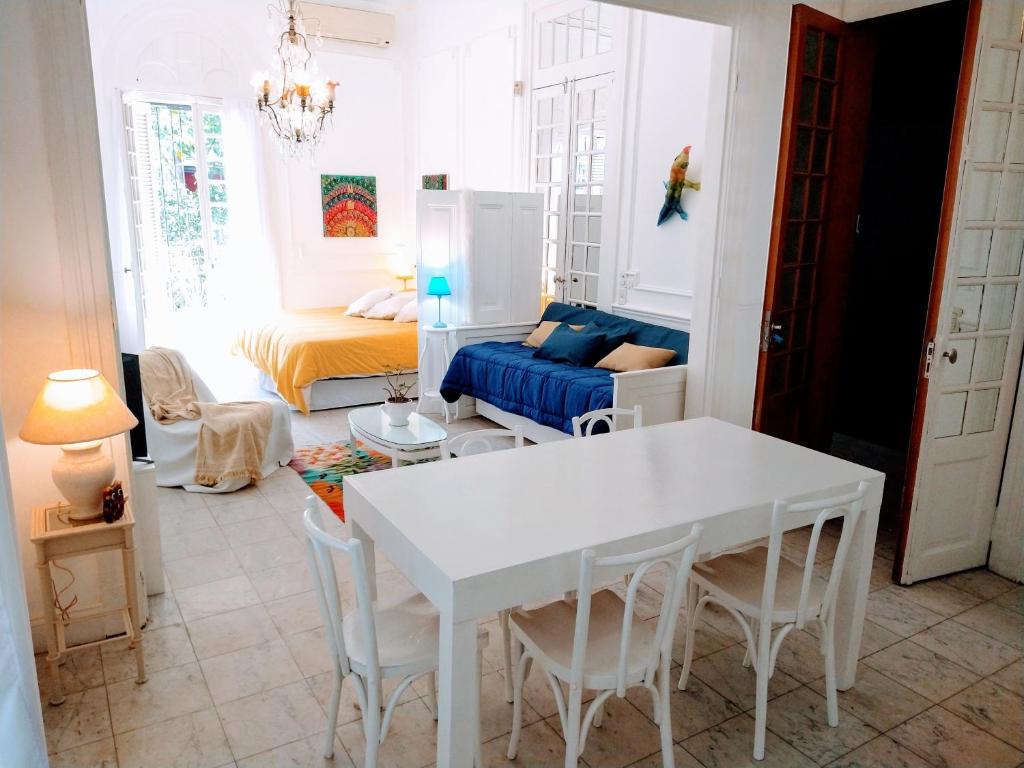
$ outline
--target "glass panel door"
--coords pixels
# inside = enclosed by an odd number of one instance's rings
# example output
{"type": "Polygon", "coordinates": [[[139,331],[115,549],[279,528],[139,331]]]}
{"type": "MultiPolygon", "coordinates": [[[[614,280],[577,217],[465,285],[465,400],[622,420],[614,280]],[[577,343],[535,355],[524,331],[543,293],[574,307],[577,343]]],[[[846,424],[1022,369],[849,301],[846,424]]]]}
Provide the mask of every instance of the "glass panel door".
{"type": "Polygon", "coordinates": [[[531,170],[532,190],[544,195],[543,254],[542,277],[542,305],[562,300],[563,268],[566,218],[565,214],[569,139],[569,89],[562,84],[533,90],[533,117],[531,170]]]}

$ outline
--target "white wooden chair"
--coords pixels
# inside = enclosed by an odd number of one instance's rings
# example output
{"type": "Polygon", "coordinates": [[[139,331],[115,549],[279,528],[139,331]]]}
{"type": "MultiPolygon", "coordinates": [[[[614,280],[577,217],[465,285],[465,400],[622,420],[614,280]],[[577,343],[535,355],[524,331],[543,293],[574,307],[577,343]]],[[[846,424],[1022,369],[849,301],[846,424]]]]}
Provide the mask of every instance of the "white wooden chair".
{"type": "Polygon", "coordinates": [[[511,614],[510,627],[517,644],[524,646],[515,673],[513,724],[507,755],[510,760],[516,757],[521,728],[523,687],[534,660],[541,666],[553,691],[566,743],[565,767],[573,768],[584,751],[590,726],[599,726],[604,703],[613,693],[623,699],[628,688],[642,685],[652,693],[654,718],[660,729],[663,766],[674,768],[670,705],[669,706],[671,651],[680,605],[703,528],[696,523],[684,539],[633,554],[599,557],[590,549],[582,553],[577,599],[557,601],[532,611],[517,610],[511,614]],[[668,569],[659,618],[655,627],[635,616],[634,609],[638,588],[645,574],[657,565],[668,569]],[[621,570],[635,571],[624,602],[616,592],[606,588],[592,594],[596,568],[621,570]],[[581,706],[584,689],[598,691],[584,713],[581,706]],[[568,683],[568,703],[564,698],[560,682],[568,683]]]}
{"type": "Polygon", "coordinates": [[[835,602],[844,564],[861,511],[868,484],[862,482],[856,491],[842,496],[800,503],[775,502],[768,545],[723,555],[694,565],[688,592],[685,655],[678,687],[685,690],[692,661],[695,632],[703,608],[709,601],[722,606],[738,622],[746,637],[747,651],[744,664],[753,664],[756,674],[756,702],[754,760],[763,760],[765,747],[768,687],[782,642],[793,629],[803,629],[808,620],[817,622],[821,629],[820,648],[825,664],[828,725],[838,726],[838,711],[834,644],[835,602]],[[824,524],[834,518],[842,518],[842,530],[837,550],[827,580],[814,574],[815,556],[824,524]],[[783,536],[786,531],[812,526],[804,563],[800,566],[781,556],[783,536]]]}
{"type": "MultiPolygon", "coordinates": [[[[343,541],[328,534],[323,527],[323,519],[314,496],[308,496],[303,518],[307,541],[307,553],[332,658],[333,683],[324,751],[325,758],[332,758],[342,684],[345,678],[352,678],[361,712],[366,743],[365,768],[376,768],[380,746],[386,736],[396,704],[406,689],[420,677],[429,676],[430,692],[427,703],[437,719],[436,672],[438,666],[439,620],[437,609],[419,592],[389,605],[375,604],[371,594],[362,542],[354,538],[343,541]],[[349,617],[343,615],[332,551],[349,556],[356,597],[356,607],[349,617]],[[389,678],[400,678],[399,682],[382,708],[382,681],[389,678]]],[[[477,674],[479,678],[482,649],[487,643],[486,631],[478,634],[477,674]]],[[[483,766],[478,743],[476,758],[478,768],[483,766]]]]}
{"type": "MultiPolygon", "coordinates": [[[[522,448],[524,444],[523,428],[517,425],[514,429],[493,428],[470,431],[456,436],[449,440],[440,441],[439,448],[441,460],[447,460],[457,456],[462,456],[511,448],[522,448]],[[512,439],[512,445],[505,444],[508,438],[512,439]]],[[[508,622],[509,610],[499,612],[498,619],[501,633],[506,702],[513,702],[512,679],[513,668],[511,646],[511,637],[508,622]]]]}
{"type": "Polygon", "coordinates": [[[642,418],[642,406],[638,404],[631,409],[619,408],[608,408],[591,411],[572,418],[573,436],[577,438],[592,435],[594,429],[597,424],[605,424],[609,433],[617,430],[620,417],[626,417],[631,419],[631,427],[636,428],[643,427],[642,418]]]}

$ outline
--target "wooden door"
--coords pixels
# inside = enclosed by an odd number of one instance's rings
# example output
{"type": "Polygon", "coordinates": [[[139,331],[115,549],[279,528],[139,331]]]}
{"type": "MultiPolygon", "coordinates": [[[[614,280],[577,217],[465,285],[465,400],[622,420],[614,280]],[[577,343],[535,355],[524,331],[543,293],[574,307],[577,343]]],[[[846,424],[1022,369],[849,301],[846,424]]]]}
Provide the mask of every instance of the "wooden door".
{"type": "Polygon", "coordinates": [[[944,204],[942,229],[928,327],[933,336],[925,351],[914,431],[920,438],[914,475],[908,478],[909,509],[905,517],[896,575],[905,583],[986,564],[1001,476],[1005,472],[1021,472],[1023,468],[1004,463],[1024,344],[1024,280],[1021,269],[1024,252],[1024,57],[1019,6],[973,2],[970,13],[944,204]]]}
{"type": "Polygon", "coordinates": [[[849,56],[853,36],[847,24],[804,5],[796,5],[793,14],[779,164],[767,276],[753,423],[755,429],[795,442],[816,446],[816,427],[821,421],[822,404],[831,400],[831,381],[823,366],[839,335],[849,256],[853,235],[860,171],[855,159],[863,156],[863,134],[871,79],[860,67],[857,86],[845,94],[844,59],[849,56]]]}

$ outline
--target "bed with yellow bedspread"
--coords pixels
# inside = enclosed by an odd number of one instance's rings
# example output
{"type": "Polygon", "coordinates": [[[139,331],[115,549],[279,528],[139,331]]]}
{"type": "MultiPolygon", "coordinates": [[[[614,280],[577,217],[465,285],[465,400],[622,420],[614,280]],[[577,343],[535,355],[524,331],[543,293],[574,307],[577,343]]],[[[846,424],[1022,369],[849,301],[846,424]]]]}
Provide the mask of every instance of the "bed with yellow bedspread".
{"type": "Polygon", "coordinates": [[[273,381],[279,395],[304,413],[310,413],[304,390],[316,381],[322,379],[379,376],[389,369],[415,370],[417,366],[417,322],[399,323],[389,320],[374,320],[344,315],[345,307],[285,311],[271,321],[245,328],[236,339],[236,349],[273,381]]]}

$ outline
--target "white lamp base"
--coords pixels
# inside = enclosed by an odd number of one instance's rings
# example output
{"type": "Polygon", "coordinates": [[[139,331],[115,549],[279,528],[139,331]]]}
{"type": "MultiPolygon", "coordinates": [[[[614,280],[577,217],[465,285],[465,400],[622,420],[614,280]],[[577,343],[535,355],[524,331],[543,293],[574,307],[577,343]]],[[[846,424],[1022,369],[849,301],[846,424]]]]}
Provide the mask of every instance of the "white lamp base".
{"type": "Polygon", "coordinates": [[[71,506],[68,516],[70,520],[81,521],[93,520],[102,516],[102,491],[114,480],[115,468],[112,459],[102,451],[100,441],[88,442],[62,446],[62,456],[52,467],[52,477],[55,484],[71,506]]]}

